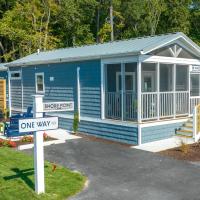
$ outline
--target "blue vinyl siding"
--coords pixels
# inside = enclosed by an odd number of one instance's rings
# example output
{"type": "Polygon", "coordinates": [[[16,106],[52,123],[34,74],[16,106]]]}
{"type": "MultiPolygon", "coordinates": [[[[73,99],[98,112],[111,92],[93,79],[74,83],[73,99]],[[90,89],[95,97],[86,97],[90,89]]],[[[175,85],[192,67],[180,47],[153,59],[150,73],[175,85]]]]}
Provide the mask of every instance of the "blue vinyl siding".
{"type": "Polygon", "coordinates": [[[183,123],[182,122],[176,123],[172,123],[171,125],[169,121],[169,124],[164,125],[160,125],[148,127],[142,128],[141,133],[142,131],[142,143],[145,143],[159,140],[169,138],[174,135],[175,135],[175,129],[180,128],[183,123]]]}
{"type": "MultiPolygon", "coordinates": [[[[103,122],[96,122],[86,121],[82,120],[79,125],[79,129],[78,131],[86,134],[102,138],[114,141],[121,142],[129,144],[137,144],[138,142],[138,131],[137,127],[127,126],[120,125],[107,123],[103,122]]],[[[59,118],[59,127],[62,128],[69,130],[72,130],[73,119],[69,119],[59,118]]]]}
{"type": "MultiPolygon", "coordinates": [[[[75,110],[77,110],[77,67],[80,67],[80,91],[81,111],[81,116],[94,117],[99,118],[101,115],[101,69],[100,60],[94,60],[92,61],[77,62],[67,63],[60,63],[44,65],[36,66],[23,67],[22,70],[23,97],[23,108],[26,109],[27,107],[32,105],[32,99],[31,95],[36,94],[35,83],[35,74],[43,72],[44,74],[45,92],[44,97],[44,101],[74,101],[75,105],[75,110]],[[54,81],[50,81],[50,77],[54,77],[54,81]]],[[[19,89],[21,92],[21,81],[12,81],[12,106],[14,107],[21,108],[21,104],[22,100],[19,94],[19,89]]],[[[13,68],[14,71],[17,68],[13,68]]],[[[72,112],[67,112],[72,114],[72,112]]]]}

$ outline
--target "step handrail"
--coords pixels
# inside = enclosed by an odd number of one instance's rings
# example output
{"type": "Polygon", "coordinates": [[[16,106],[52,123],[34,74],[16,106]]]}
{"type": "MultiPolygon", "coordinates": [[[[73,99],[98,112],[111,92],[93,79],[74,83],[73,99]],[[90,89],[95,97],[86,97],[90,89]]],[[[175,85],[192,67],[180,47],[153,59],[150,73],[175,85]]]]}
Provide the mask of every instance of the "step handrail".
{"type": "Polygon", "coordinates": [[[196,105],[198,106],[195,106],[193,113],[193,137],[196,143],[200,138],[200,104],[196,105]]]}

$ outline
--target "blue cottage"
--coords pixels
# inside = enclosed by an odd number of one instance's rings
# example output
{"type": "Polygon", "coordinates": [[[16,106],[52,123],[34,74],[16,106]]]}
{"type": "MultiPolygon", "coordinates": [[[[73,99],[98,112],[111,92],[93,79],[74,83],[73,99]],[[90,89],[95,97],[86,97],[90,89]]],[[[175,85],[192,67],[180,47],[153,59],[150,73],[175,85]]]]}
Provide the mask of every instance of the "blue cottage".
{"type": "MultiPolygon", "coordinates": [[[[32,105],[32,94],[43,94],[45,102],[64,101],[74,101],[75,109],[79,114],[80,118],[79,129],[80,132],[111,140],[135,145],[171,137],[176,134],[187,134],[192,137],[193,136],[190,130],[179,130],[183,124],[187,122],[192,115],[193,110],[200,101],[200,47],[182,33],[174,33],[162,35],[152,36],[133,39],[93,45],[39,52],[20,59],[7,64],[9,75],[9,105],[11,112],[23,112],[27,107],[32,105]]],[[[50,115],[59,117],[59,124],[60,128],[72,130],[74,112],[67,112],[65,113],[47,113],[50,115]]]]}

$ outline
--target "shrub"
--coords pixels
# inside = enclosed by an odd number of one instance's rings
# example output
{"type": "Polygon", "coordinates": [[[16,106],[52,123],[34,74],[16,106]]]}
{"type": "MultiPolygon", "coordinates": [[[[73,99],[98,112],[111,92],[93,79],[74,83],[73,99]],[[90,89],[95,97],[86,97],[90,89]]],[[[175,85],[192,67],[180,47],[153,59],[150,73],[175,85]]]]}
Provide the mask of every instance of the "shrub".
{"type": "Polygon", "coordinates": [[[79,122],[79,116],[77,112],[75,113],[74,114],[73,127],[73,131],[75,134],[78,130],[79,122]]]}
{"type": "Polygon", "coordinates": [[[17,146],[16,142],[9,140],[0,139],[0,148],[1,146],[8,147],[12,147],[13,148],[17,147],[17,146]]]}
{"type": "Polygon", "coordinates": [[[8,147],[16,148],[17,146],[16,142],[9,140],[8,141],[8,147]]]}
{"type": "Polygon", "coordinates": [[[23,136],[20,141],[23,142],[28,142],[32,143],[33,141],[33,137],[31,136],[26,136],[28,135],[24,136],[23,136]]]}
{"type": "Polygon", "coordinates": [[[44,141],[50,138],[49,137],[47,134],[47,133],[44,132],[43,135],[43,139],[44,141]]]}
{"type": "Polygon", "coordinates": [[[184,152],[182,153],[187,154],[189,150],[189,145],[182,140],[181,139],[181,144],[179,148],[181,152],[184,152]]]}

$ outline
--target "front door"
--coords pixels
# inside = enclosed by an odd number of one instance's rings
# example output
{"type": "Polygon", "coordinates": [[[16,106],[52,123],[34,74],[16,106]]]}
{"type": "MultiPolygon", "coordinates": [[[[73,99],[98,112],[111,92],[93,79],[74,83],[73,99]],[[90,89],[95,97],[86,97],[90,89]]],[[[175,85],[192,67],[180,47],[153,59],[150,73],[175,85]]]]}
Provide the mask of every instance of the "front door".
{"type": "Polygon", "coordinates": [[[146,92],[154,92],[155,90],[155,73],[150,71],[144,71],[143,74],[143,82],[142,80],[143,86],[143,91],[146,92]]]}
{"type": "MultiPolygon", "coordinates": [[[[125,91],[128,92],[134,92],[136,91],[136,87],[135,72],[125,72],[125,91]]],[[[121,72],[117,72],[116,75],[116,90],[117,92],[121,91],[121,72]]]]}

